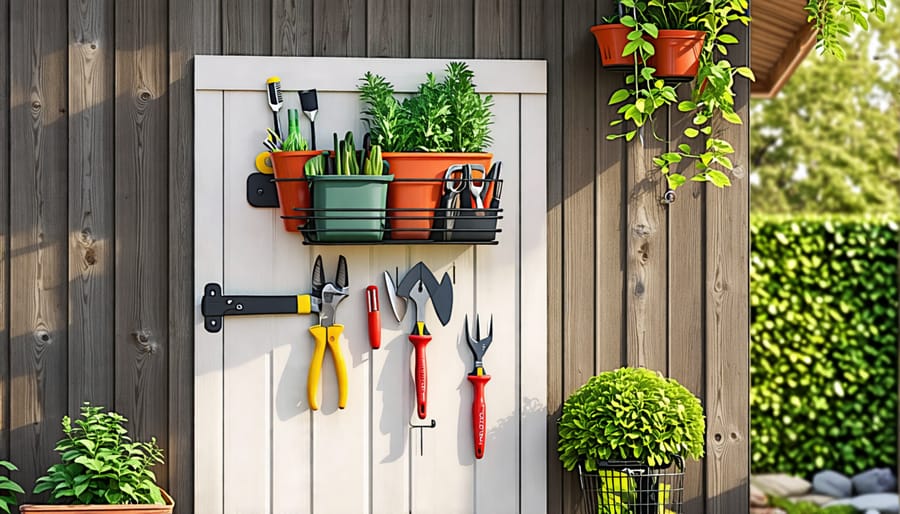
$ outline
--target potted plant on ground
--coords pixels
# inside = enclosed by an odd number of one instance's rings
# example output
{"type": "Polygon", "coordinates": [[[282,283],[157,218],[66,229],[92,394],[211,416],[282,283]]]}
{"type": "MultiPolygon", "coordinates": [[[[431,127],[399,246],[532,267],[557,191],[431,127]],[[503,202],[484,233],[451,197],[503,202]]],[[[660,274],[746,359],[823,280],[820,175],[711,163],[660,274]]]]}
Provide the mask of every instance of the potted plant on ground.
{"type": "MultiPolygon", "coordinates": [[[[492,97],[479,95],[475,90],[474,73],[463,62],[450,62],[445,69],[445,76],[440,83],[432,73],[426,74],[426,81],[419,85],[416,93],[400,101],[395,98],[393,85],[384,77],[369,72],[362,78],[359,88],[365,106],[362,113],[373,143],[381,146],[384,156],[397,180],[389,187],[387,204],[393,239],[429,239],[433,215],[441,194],[443,173],[453,164],[481,164],[486,170],[490,168],[492,154],[483,152],[491,142],[490,134],[492,97]],[[421,182],[407,181],[418,178],[421,182]]],[[[492,196],[493,181],[491,182],[484,202],[488,204],[492,196]]]]}
{"type": "Polygon", "coordinates": [[[34,494],[49,492],[51,502],[59,505],[21,505],[21,513],[40,512],[64,512],[71,514],[103,512],[109,514],[139,512],[145,514],[171,514],[175,502],[156,483],[156,478],[151,468],[155,465],[163,462],[163,451],[157,446],[155,438],[148,442],[134,442],[127,434],[124,417],[114,412],[105,412],[103,408],[85,403],[81,408],[81,418],[73,420],[66,416],[61,420],[64,436],[57,444],[55,449],[60,454],[61,462],[50,467],[46,475],[37,479],[34,494]]]}
{"type": "Polygon", "coordinates": [[[678,512],[681,507],[680,492],[683,488],[678,480],[683,480],[683,458],[688,457],[698,459],[704,455],[705,419],[701,404],[693,394],[673,379],[663,378],[659,373],[642,368],[622,368],[598,374],[569,396],[564,405],[559,423],[558,447],[560,459],[567,470],[579,469],[586,506],[590,512],[597,512],[598,507],[624,514],[654,514],[665,512],[678,512]]]}
{"type": "MultiPolygon", "coordinates": [[[[5,475],[0,475],[0,508],[3,512],[10,513],[10,507],[17,505],[16,494],[24,494],[24,490],[14,481],[5,475]]],[[[8,471],[16,471],[18,468],[10,462],[4,460],[0,460],[0,467],[4,468],[8,471]]]]}

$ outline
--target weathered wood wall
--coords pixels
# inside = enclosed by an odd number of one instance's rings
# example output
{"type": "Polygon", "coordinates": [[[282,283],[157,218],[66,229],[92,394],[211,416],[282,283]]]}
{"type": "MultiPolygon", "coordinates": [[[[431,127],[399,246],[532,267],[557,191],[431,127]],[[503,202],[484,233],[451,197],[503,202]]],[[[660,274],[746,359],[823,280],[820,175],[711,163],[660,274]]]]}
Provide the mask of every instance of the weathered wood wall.
{"type": "MultiPolygon", "coordinates": [[[[657,203],[662,190],[657,174],[645,166],[649,149],[604,141],[607,122],[614,113],[604,102],[622,78],[599,69],[596,49],[588,27],[611,10],[609,0],[191,0],[0,0],[0,80],[0,136],[0,384],[0,458],[12,458],[23,470],[16,476],[27,484],[53,462],[60,417],[88,399],[126,413],[138,438],[155,435],[168,450],[168,463],[158,475],[179,502],[178,512],[193,513],[192,439],[193,390],[192,314],[197,300],[192,297],[193,121],[192,56],[201,54],[518,58],[547,59],[549,68],[548,215],[549,231],[549,447],[555,447],[555,419],[565,396],[595,372],[624,364],[647,365],[677,377],[705,400],[709,426],[708,459],[689,468],[689,512],[732,513],[746,511],[748,470],[748,180],[724,192],[701,186],[686,187],[670,208],[657,203]]],[[[562,470],[550,451],[548,512],[577,512],[577,479],[562,470]]],[[[739,174],[746,174],[747,127],[729,128],[738,151],[739,174]]],[[[734,61],[748,61],[749,32],[740,29],[743,45],[730,53],[734,61]]],[[[749,89],[741,84],[738,109],[746,120],[749,89]]],[[[676,114],[660,123],[675,133],[682,120],[676,114]]]]}

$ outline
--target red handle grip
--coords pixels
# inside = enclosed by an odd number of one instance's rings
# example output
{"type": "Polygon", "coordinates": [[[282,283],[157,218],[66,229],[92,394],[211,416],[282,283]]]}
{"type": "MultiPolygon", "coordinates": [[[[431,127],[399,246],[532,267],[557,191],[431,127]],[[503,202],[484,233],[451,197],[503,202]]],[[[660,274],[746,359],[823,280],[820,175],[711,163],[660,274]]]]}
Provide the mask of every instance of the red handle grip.
{"type": "Polygon", "coordinates": [[[427,344],[431,341],[431,335],[422,335],[410,334],[409,339],[415,348],[415,376],[417,407],[417,412],[419,419],[426,419],[427,395],[427,368],[425,348],[427,344]]]}
{"type": "Polygon", "coordinates": [[[467,378],[473,385],[473,399],[472,412],[473,434],[475,455],[476,459],[481,459],[484,453],[486,434],[486,404],[484,394],[484,390],[486,383],[492,378],[488,375],[468,375],[467,378]]]}
{"type": "Polygon", "coordinates": [[[368,332],[371,349],[379,349],[381,345],[381,333],[380,310],[378,300],[378,291],[376,286],[371,285],[366,288],[368,319],[368,332]]]}

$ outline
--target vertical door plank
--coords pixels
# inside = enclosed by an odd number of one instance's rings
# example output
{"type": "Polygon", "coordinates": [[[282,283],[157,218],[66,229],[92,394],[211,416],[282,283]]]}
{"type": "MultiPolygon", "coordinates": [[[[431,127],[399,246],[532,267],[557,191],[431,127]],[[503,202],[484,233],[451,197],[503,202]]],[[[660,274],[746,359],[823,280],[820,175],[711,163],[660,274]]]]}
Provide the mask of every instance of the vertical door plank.
{"type": "MultiPolygon", "coordinates": [[[[195,297],[192,285],[194,254],[193,210],[194,188],[194,129],[193,55],[198,54],[216,54],[221,52],[221,35],[220,2],[216,0],[193,1],[188,3],[169,0],[169,106],[169,177],[168,192],[169,286],[168,305],[169,325],[168,338],[171,343],[169,353],[169,438],[168,445],[169,491],[178,502],[179,510],[194,512],[194,452],[194,354],[192,318],[186,314],[195,309],[195,297]]],[[[209,120],[201,117],[203,134],[218,130],[209,126],[209,120]]],[[[204,162],[222,159],[220,150],[217,156],[203,155],[204,162]]]]}
{"type": "Polygon", "coordinates": [[[557,442],[557,422],[564,397],[564,384],[563,353],[564,349],[562,284],[563,234],[562,228],[563,210],[562,194],[563,178],[563,45],[563,10],[550,2],[535,0],[522,0],[522,30],[523,58],[547,58],[546,135],[546,213],[547,233],[546,241],[547,261],[546,301],[547,323],[547,403],[548,416],[546,421],[547,473],[547,512],[563,512],[563,481],[564,471],[556,453],[557,442]]]}
{"type": "MultiPolygon", "coordinates": [[[[226,317],[224,324],[224,376],[225,512],[271,512],[272,500],[271,432],[272,412],[272,348],[283,342],[274,340],[271,328],[281,322],[280,316],[226,317]]],[[[265,96],[260,92],[226,92],[224,102],[225,173],[224,224],[224,295],[243,295],[291,294],[291,292],[273,290],[279,283],[276,258],[272,251],[274,231],[280,228],[273,222],[270,210],[252,208],[246,202],[246,177],[259,147],[259,135],[269,118],[265,109],[265,96]]]]}
{"type": "Polygon", "coordinates": [[[409,378],[409,342],[407,337],[412,323],[408,317],[398,323],[392,312],[383,276],[385,271],[403,273],[410,268],[408,248],[395,245],[371,248],[370,275],[373,285],[378,286],[381,317],[382,349],[373,350],[371,355],[372,371],[370,388],[372,397],[371,450],[369,469],[372,496],[371,513],[410,511],[410,457],[409,402],[414,390],[409,378]]]}
{"type": "MultiPolygon", "coordinates": [[[[7,109],[0,116],[0,142],[0,177],[8,177],[0,180],[0,458],[8,460],[10,448],[10,390],[12,379],[10,367],[10,327],[8,323],[10,308],[10,256],[9,239],[10,231],[9,218],[10,206],[9,183],[10,172],[9,145],[10,105],[10,73],[9,50],[10,36],[0,38],[0,105],[7,109]]],[[[0,0],[0,27],[9,27],[9,0],[0,0]]]]}
{"type": "MultiPolygon", "coordinates": [[[[313,51],[316,56],[365,56],[367,39],[366,32],[367,28],[365,0],[313,0],[313,51]]],[[[403,30],[401,27],[389,26],[393,29],[403,30]]]]}
{"type": "MultiPolygon", "coordinates": [[[[726,192],[710,190],[707,195],[706,297],[707,367],[706,400],[707,428],[707,504],[706,513],[723,514],[746,509],[749,499],[749,330],[749,143],[749,82],[739,79],[735,85],[735,108],[745,125],[730,125],[718,119],[713,133],[722,132],[735,148],[733,186],[726,192]]],[[[742,43],[729,51],[736,67],[749,64],[749,28],[736,24],[731,31],[742,43]]]]}
{"type": "Polygon", "coordinates": [[[656,139],[653,132],[664,135],[667,125],[667,114],[664,109],[656,112],[655,128],[648,123],[627,146],[628,172],[627,195],[627,287],[626,296],[627,318],[627,363],[632,366],[641,366],[668,374],[667,337],[667,303],[668,299],[667,276],[667,208],[659,203],[665,188],[665,181],[652,161],[653,157],[665,151],[665,145],[656,139]]]}
{"type": "Polygon", "coordinates": [[[299,56],[312,55],[313,45],[313,0],[272,0],[272,55],[299,56]]]}
{"type": "Polygon", "coordinates": [[[559,463],[555,445],[547,446],[547,392],[548,364],[545,353],[533,350],[551,344],[546,321],[548,306],[539,299],[548,298],[547,280],[530,280],[533,275],[547,274],[546,243],[547,239],[546,190],[546,159],[542,159],[547,150],[546,116],[547,110],[545,95],[521,95],[520,143],[521,185],[519,200],[520,267],[518,271],[520,312],[519,316],[521,396],[521,445],[523,453],[520,462],[520,510],[525,514],[555,512],[547,509],[547,462],[559,463]]]}
{"type": "Polygon", "coordinates": [[[474,0],[410,0],[410,44],[412,57],[434,57],[457,58],[473,57],[474,53],[474,0]]]}
{"type": "MultiPolygon", "coordinates": [[[[470,359],[462,330],[465,311],[475,305],[475,284],[474,251],[471,246],[436,247],[427,245],[411,247],[411,265],[421,261],[429,267],[439,282],[446,271],[453,280],[453,315],[446,326],[441,326],[430,299],[425,307],[427,328],[432,335],[432,341],[426,346],[428,382],[427,415],[425,421],[417,417],[414,382],[415,360],[412,343],[406,342],[408,361],[406,370],[411,392],[407,414],[408,422],[417,425],[426,425],[433,419],[436,423],[436,428],[416,429],[410,431],[411,477],[411,508],[413,513],[456,514],[478,512],[475,501],[475,473],[470,433],[471,387],[465,377],[470,359]]],[[[416,318],[415,303],[410,301],[403,326],[407,333],[411,332],[416,318]]]]}
{"type": "Polygon", "coordinates": [[[520,2],[516,0],[475,0],[474,31],[474,56],[478,58],[491,58],[512,59],[521,57],[521,33],[520,2]]]}
{"type": "MultiPolygon", "coordinates": [[[[273,33],[272,28],[272,0],[222,0],[221,10],[222,16],[222,52],[227,55],[269,55],[272,50],[273,33]]],[[[259,79],[264,82],[265,77],[259,79]]]]}
{"type": "MultiPolygon", "coordinates": [[[[703,267],[704,257],[704,214],[705,188],[713,186],[689,182],[678,189],[675,202],[669,205],[669,244],[668,267],[669,285],[668,312],[669,334],[669,376],[677,380],[702,400],[705,394],[704,358],[705,352],[704,338],[705,286],[703,267]]],[[[703,461],[690,460],[686,463],[684,500],[685,514],[702,513],[704,507],[703,486],[705,473],[703,461]]],[[[669,131],[670,149],[674,149],[681,144],[689,144],[695,152],[700,152],[704,143],[702,138],[688,138],[682,134],[684,129],[690,126],[692,117],[680,113],[675,109],[670,109],[669,131]]],[[[684,161],[674,170],[689,177],[694,173],[693,162],[684,161]]],[[[680,99],[689,99],[690,90],[683,85],[679,90],[680,99]]]]}
{"type": "MultiPolygon", "coordinates": [[[[521,476],[508,470],[521,468],[520,428],[522,408],[519,378],[522,372],[520,364],[521,335],[518,329],[520,285],[518,281],[520,261],[520,199],[522,167],[519,157],[520,143],[520,108],[518,95],[505,94],[494,96],[495,123],[492,130],[494,140],[490,150],[494,155],[494,161],[502,161],[502,178],[506,177],[502,191],[505,202],[497,246],[475,247],[475,303],[462,305],[459,314],[468,314],[470,336],[476,337],[475,325],[476,315],[480,315],[482,338],[487,336],[491,318],[493,318],[493,341],[484,358],[485,371],[492,377],[485,387],[487,435],[483,460],[474,460],[475,468],[474,484],[476,512],[521,511],[522,506],[517,504],[521,476]]],[[[463,387],[469,390],[461,409],[461,416],[465,421],[460,438],[464,457],[473,458],[473,448],[471,407],[472,389],[467,379],[463,387]]],[[[462,352],[467,373],[471,373],[473,360],[467,344],[463,339],[462,352]]]]}
{"type": "MultiPolygon", "coordinates": [[[[67,103],[66,6],[63,0],[30,3],[15,2],[10,9],[10,79],[11,83],[10,138],[10,323],[10,370],[13,374],[10,392],[11,457],[21,469],[20,476],[32,480],[58,459],[52,451],[60,435],[60,419],[67,411],[67,306],[68,290],[67,233],[67,103]]],[[[35,498],[30,494],[25,494],[25,501],[35,498]]]]}
{"type": "MultiPolygon", "coordinates": [[[[621,134],[622,126],[610,127],[610,122],[619,118],[616,106],[608,106],[608,99],[613,91],[624,87],[622,73],[606,71],[599,65],[599,53],[594,43],[591,47],[593,60],[598,71],[597,86],[596,165],[596,264],[597,268],[595,321],[597,338],[596,367],[598,372],[617,368],[626,363],[625,346],[625,283],[626,207],[625,188],[627,183],[625,146],[623,138],[612,141],[606,139],[607,134],[621,134]]],[[[605,16],[615,11],[615,2],[608,0],[597,0],[597,16],[605,16]]]]}
{"type": "MultiPolygon", "coordinates": [[[[594,191],[595,165],[595,67],[596,55],[590,40],[591,34],[584,30],[584,20],[593,18],[595,11],[594,1],[580,0],[566,4],[564,15],[564,57],[562,70],[564,91],[562,147],[565,157],[562,164],[563,184],[562,196],[563,214],[562,298],[563,306],[563,399],[587,381],[594,373],[596,335],[593,320],[595,312],[595,195],[594,191]]],[[[564,473],[564,512],[572,512],[581,499],[576,473],[564,473]]]]}
{"type": "Polygon", "coordinates": [[[367,25],[366,29],[367,41],[367,57],[410,57],[410,0],[368,0],[367,5],[367,25]]]}
{"type": "Polygon", "coordinates": [[[70,281],[69,373],[70,379],[69,412],[76,412],[83,401],[90,401],[97,405],[112,406],[114,398],[114,375],[108,371],[114,368],[114,302],[109,300],[113,298],[114,260],[114,204],[107,199],[114,197],[114,89],[113,5],[111,1],[88,2],[81,0],[71,0],[68,7],[70,43],[68,47],[69,69],[69,181],[70,185],[69,218],[69,273],[70,281]]]}
{"type": "MultiPolygon", "coordinates": [[[[371,416],[370,365],[371,351],[368,345],[364,289],[371,279],[367,275],[370,268],[368,247],[360,246],[315,246],[310,249],[310,264],[302,271],[309,277],[315,255],[322,255],[327,280],[333,279],[337,270],[339,255],[345,255],[348,265],[350,296],[342,301],[335,316],[336,322],[345,326],[339,342],[348,372],[348,397],[346,409],[337,409],[338,389],[334,363],[331,352],[326,352],[319,385],[320,397],[320,410],[313,413],[312,454],[313,499],[312,512],[367,512],[371,503],[369,467],[371,416]]],[[[320,135],[321,147],[332,148],[331,138],[322,136],[336,132],[342,137],[348,131],[354,131],[355,141],[362,141],[362,128],[355,93],[319,93],[319,111],[328,114],[317,119],[317,130],[320,135]]],[[[314,346],[312,337],[308,332],[303,334],[301,347],[309,360],[314,346]]],[[[315,324],[317,319],[314,315],[304,322],[307,327],[315,324]]],[[[355,84],[347,84],[348,89],[355,84]]]]}
{"type": "MultiPolygon", "coordinates": [[[[206,283],[218,283],[224,285],[224,174],[223,147],[224,115],[223,93],[219,91],[202,91],[195,94],[195,108],[194,131],[196,135],[194,168],[196,172],[194,200],[194,258],[196,262],[194,269],[194,342],[195,348],[194,373],[194,413],[192,417],[195,433],[202,435],[194,438],[194,503],[203,507],[201,512],[214,514],[224,512],[224,398],[224,332],[210,333],[205,330],[199,303],[206,283]]],[[[187,505],[192,502],[186,498],[187,505]]]]}
{"type": "MultiPolygon", "coordinates": [[[[168,441],[168,303],[168,227],[165,221],[168,215],[168,107],[166,97],[168,81],[168,4],[146,0],[124,0],[115,4],[117,59],[116,63],[115,162],[115,230],[117,237],[115,273],[116,408],[129,418],[134,438],[144,440],[155,437],[164,444],[168,441]]],[[[160,485],[168,486],[167,468],[156,467],[160,485]]]]}

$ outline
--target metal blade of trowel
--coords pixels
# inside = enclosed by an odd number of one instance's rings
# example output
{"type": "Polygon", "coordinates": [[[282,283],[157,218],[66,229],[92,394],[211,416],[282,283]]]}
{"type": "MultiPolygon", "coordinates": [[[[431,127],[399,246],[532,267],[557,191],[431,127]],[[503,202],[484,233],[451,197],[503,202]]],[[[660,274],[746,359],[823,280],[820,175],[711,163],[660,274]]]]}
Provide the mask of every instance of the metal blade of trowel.
{"type": "Polygon", "coordinates": [[[397,294],[404,297],[408,297],[414,285],[420,280],[427,290],[433,307],[442,325],[448,325],[452,313],[453,297],[452,283],[449,274],[444,273],[440,284],[429,268],[423,262],[419,262],[409,270],[397,288],[397,294]]]}

